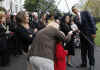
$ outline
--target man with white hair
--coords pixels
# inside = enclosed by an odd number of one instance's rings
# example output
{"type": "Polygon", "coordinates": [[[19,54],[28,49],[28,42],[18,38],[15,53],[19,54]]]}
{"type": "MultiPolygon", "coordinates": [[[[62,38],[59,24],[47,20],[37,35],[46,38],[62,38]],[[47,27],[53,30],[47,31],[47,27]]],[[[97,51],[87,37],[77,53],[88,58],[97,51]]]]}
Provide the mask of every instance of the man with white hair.
{"type": "Polygon", "coordinates": [[[87,65],[87,52],[88,54],[89,62],[90,66],[89,70],[94,70],[95,61],[94,54],[94,40],[96,36],[96,25],[93,18],[89,12],[87,11],[82,11],[80,12],[78,8],[76,7],[78,6],[74,6],[73,5],[72,10],[74,14],[75,12],[76,16],[74,20],[75,22],[78,26],[80,30],[80,34],[81,46],[81,56],[82,64],[79,66],[77,67],[86,67],[87,65]]]}
{"type": "Polygon", "coordinates": [[[36,12],[32,12],[32,21],[31,26],[37,33],[38,29],[39,22],[38,13],[36,12]]]}

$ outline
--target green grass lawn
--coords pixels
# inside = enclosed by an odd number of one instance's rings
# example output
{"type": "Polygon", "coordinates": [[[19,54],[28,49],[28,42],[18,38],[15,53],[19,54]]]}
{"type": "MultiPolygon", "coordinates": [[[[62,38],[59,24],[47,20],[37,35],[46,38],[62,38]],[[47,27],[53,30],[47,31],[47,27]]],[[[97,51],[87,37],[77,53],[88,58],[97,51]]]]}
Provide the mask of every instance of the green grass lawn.
{"type": "Polygon", "coordinates": [[[96,26],[98,29],[96,33],[96,37],[95,42],[97,46],[100,46],[100,22],[96,24],[96,26]]]}

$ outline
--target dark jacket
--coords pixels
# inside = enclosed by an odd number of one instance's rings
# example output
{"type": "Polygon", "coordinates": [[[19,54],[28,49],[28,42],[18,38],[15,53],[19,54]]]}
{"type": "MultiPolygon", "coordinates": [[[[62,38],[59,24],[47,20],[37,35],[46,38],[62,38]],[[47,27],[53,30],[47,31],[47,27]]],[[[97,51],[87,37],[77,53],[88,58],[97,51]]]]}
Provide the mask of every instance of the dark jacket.
{"type": "Polygon", "coordinates": [[[81,17],[81,23],[78,22],[77,17],[76,15],[75,22],[78,26],[80,31],[80,38],[82,48],[83,47],[87,47],[83,45],[87,43],[90,45],[88,46],[94,46],[94,38],[91,36],[94,34],[96,34],[96,24],[93,18],[93,16],[91,16],[89,12],[85,11],[83,11],[80,13],[81,17]]]}
{"type": "Polygon", "coordinates": [[[76,16],[74,20],[75,22],[78,26],[80,30],[81,31],[86,34],[93,35],[91,34],[96,34],[96,26],[95,22],[93,18],[93,16],[91,16],[89,12],[85,11],[81,11],[83,12],[80,12],[81,19],[81,23],[78,22],[78,17],[76,16]]]}
{"type": "MultiPolygon", "coordinates": [[[[74,42],[74,33],[71,37],[71,39],[69,41],[67,40],[63,42],[64,49],[69,51],[68,54],[70,55],[74,55],[74,45],[75,47],[74,42]],[[67,45],[64,45],[65,44],[67,45]]],[[[73,30],[71,28],[71,24],[62,23],[60,28],[62,32],[63,31],[65,34],[66,35],[67,35],[69,31],[73,30]]]]}
{"type": "Polygon", "coordinates": [[[46,27],[46,25],[41,21],[39,21],[38,25],[37,29],[38,27],[38,30],[40,30],[46,27]]]}
{"type": "Polygon", "coordinates": [[[33,39],[35,35],[33,31],[33,29],[29,28],[31,29],[27,29],[20,25],[17,25],[15,32],[16,44],[16,46],[22,49],[26,52],[28,51],[28,47],[32,42],[33,39]],[[32,37],[28,36],[31,34],[34,36],[32,37]]]}
{"type": "Polygon", "coordinates": [[[54,60],[55,52],[56,48],[56,44],[57,40],[61,40],[59,41],[64,40],[64,36],[60,31],[55,28],[51,26],[47,26],[49,27],[46,27],[38,32],[36,36],[33,41],[32,46],[29,52],[29,56],[38,56],[51,59],[52,60],[54,60]]]}
{"type": "Polygon", "coordinates": [[[60,30],[64,32],[66,36],[68,33],[71,29],[68,24],[64,23],[61,23],[60,26],[60,30]]]}
{"type": "Polygon", "coordinates": [[[7,36],[6,31],[3,27],[1,23],[0,25],[0,51],[3,50],[7,49],[8,48],[7,45],[7,36]]]}

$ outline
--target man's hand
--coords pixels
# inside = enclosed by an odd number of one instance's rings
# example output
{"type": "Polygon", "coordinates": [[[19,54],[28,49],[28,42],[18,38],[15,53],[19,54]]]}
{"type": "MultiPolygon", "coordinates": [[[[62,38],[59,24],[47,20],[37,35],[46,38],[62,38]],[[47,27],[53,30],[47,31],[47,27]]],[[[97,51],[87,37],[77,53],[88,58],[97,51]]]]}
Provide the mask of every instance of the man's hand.
{"type": "Polygon", "coordinates": [[[38,29],[36,27],[34,30],[34,33],[38,32],[38,29]]]}
{"type": "Polygon", "coordinates": [[[68,35],[72,35],[73,33],[73,31],[69,31],[68,34],[68,35]]]}
{"type": "Polygon", "coordinates": [[[92,34],[92,36],[91,34],[92,38],[96,38],[96,34],[92,34]]]}

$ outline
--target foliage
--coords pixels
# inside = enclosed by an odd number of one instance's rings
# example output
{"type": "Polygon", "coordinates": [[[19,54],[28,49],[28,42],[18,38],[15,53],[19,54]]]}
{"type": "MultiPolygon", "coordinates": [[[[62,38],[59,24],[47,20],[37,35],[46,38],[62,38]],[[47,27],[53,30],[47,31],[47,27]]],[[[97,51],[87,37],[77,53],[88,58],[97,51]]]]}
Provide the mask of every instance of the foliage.
{"type": "Polygon", "coordinates": [[[55,3],[54,0],[25,0],[24,8],[28,11],[32,11],[30,12],[35,11],[41,12],[50,11],[54,11],[54,10],[58,11],[58,9],[56,9],[56,7],[54,3],[55,3]]]}
{"type": "Polygon", "coordinates": [[[36,9],[37,5],[37,0],[25,0],[24,8],[29,11],[32,11],[36,9]]]}
{"type": "Polygon", "coordinates": [[[97,46],[100,46],[100,22],[96,24],[97,28],[98,29],[96,33],[96,37],[95,42],[97,46]]]}
{"type": "Polygon", "coordinates": [[[99,9],[100,1],[98,0],[88,0],[84,6],[83,7],[84,10],[86,10],[90,11],[93,15],[93,16],[98,17],[100,17],[100,7],[99,9]]]}
{"type": "Polygon", "coordinates": [[[0,0],[1,1],[2,1],[4,0],[0,0]]]}

